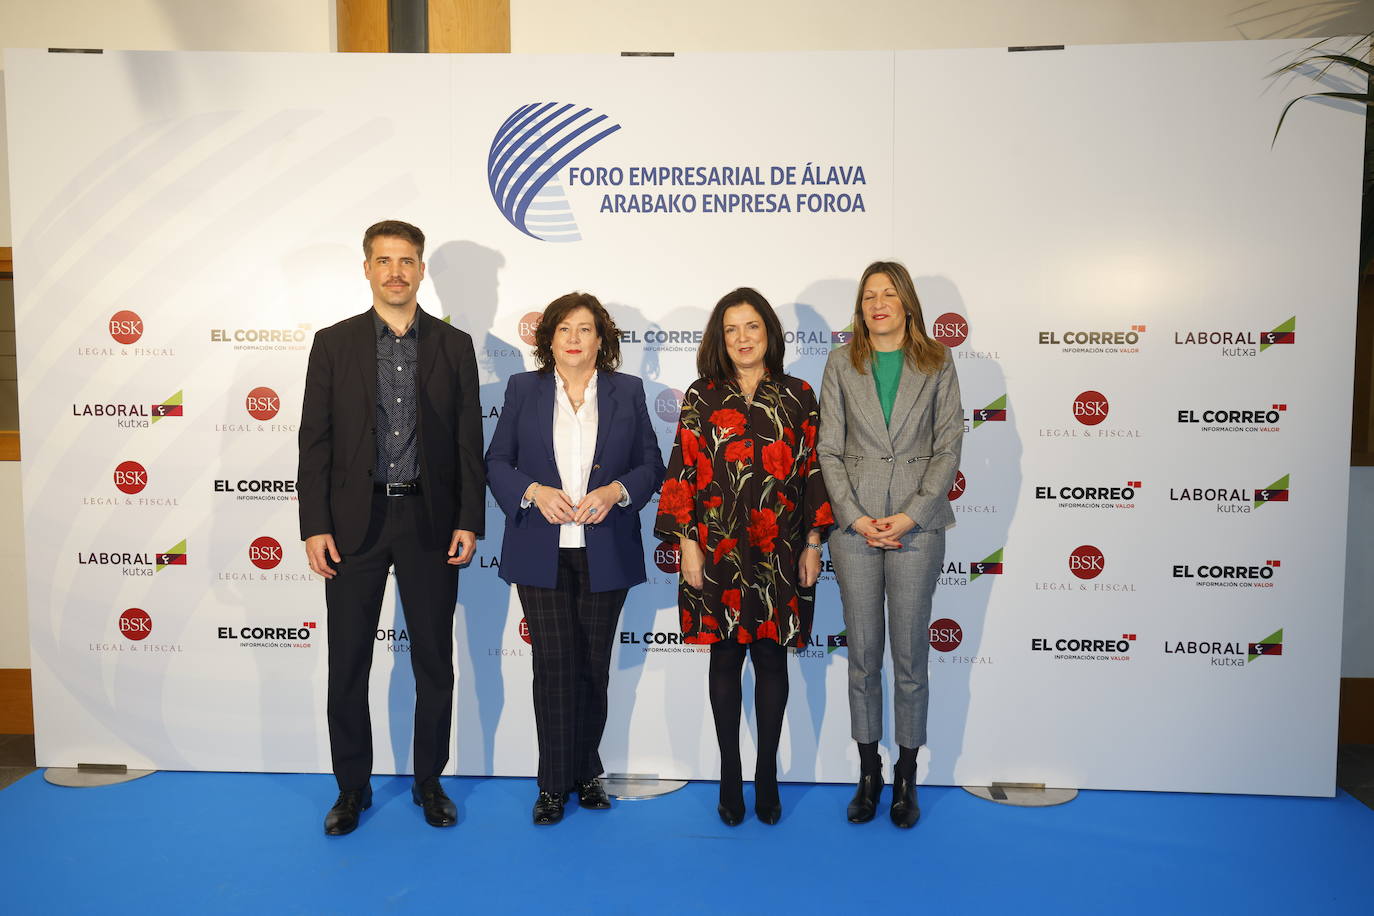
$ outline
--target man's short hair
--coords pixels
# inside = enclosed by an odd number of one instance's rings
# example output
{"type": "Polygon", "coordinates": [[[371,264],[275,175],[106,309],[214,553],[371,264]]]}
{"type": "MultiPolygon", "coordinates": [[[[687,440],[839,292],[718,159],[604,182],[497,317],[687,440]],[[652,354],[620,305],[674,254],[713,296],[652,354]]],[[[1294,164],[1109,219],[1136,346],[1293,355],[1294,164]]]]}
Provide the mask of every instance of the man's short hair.
{"type": "Polygon", "coordinates": [[[419,228],[411,224],[397,220],[385,220],[374,224],[366,230],[363,240],[363,246],[366,258],[370,260],[372,243],[377,236],[397,237],[410,242],[416,249],[418,258],[423,259],[425,236],[419,228]]]}

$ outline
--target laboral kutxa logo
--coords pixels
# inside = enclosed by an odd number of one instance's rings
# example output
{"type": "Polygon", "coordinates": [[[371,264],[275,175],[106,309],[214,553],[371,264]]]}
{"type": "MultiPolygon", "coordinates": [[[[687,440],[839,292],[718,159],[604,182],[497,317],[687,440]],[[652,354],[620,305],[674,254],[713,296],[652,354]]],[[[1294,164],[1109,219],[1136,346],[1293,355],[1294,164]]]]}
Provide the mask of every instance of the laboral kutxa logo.
{"type": "Polygon", "coordinates": [[[1283,629],[1279,628],[1264,639],[1256,642],[1209,640],[1165,640],[1164,655],[1187,656],[1209,659],[1210,665],[1217,667],[1244,667],[1262,657],[1271,656],[1280,656],[1284,654],[1283,629]]]}
{"type": "Polygon", "coordinates": [[[77,557],[80,566],[108,567],[120,568],[123,575],[130,576],[150,576],[170,566],[187,566],[187,540],[183,540],[165,552],[152,554],[141,552],[79,552],[77,557]]]}
{"type": "Polygon", "coordinates": [[[1214,504],[1216,512],[1247,514],[1271,502],[1281,502],[1286,503],[1290,501],[1290,475],[1285,474],[1267,487],[1254,489],[1235,486],[1218,486],[1170,488],[1169,496],[1170,502],[1189,503],[1195,505],[1214,504]]]}
{"type": "Polygon", "coordinates": [[[999,548],[981,560],[968,562],[954,561],[944,562],[938,583],[942,585],[967,585],[984,576],[999,575],[1004,574],[1004,548],[999,548]]]}
{"type": "Polygon", "coordinates": [[[976,429],[986,423],[995,422],[1005,422],[1007,418],[1007,395],[1003,394],[991,402],[985,407],[972,410],[970,418],[965,420],[965,430],[976,429]]]}
{"type": "Polygon", "coordinates": [[[541,103],[535,102],[519,107],[508,117],[494,136],[488,155],[487,174],[491,196],[502,214],[512,226],[529,236],[543,241],[564,243],[580,241],[581,237],[572,209],[559,176],[561,170],[588,149],[620,129],[620,125],[608,122],[606,115],[595,113],[591,108],[553,102],[541,103]]]}
{"type": "Polygon", "coordinates": [[[1240,357],[1257,355],[1277,345],[1290,345],[1296,343],[1296,318],[1294,315],[1271,330],[1248,331],[1244,330],[1213,330],[1207,329],[1174,331],[1174,344],[1182,346],[1222,346],[1222,355],[1240,357]]]}
{"type": "Polygon", "coordinates": [[[183,416],[183,392],[179,390],[163,402],[151,404],[137,403],[89,403],[72,405],[73,417],[112,418],[116,420],[116,426],[126,428],[146,428],[164,418],[183,416]]]}

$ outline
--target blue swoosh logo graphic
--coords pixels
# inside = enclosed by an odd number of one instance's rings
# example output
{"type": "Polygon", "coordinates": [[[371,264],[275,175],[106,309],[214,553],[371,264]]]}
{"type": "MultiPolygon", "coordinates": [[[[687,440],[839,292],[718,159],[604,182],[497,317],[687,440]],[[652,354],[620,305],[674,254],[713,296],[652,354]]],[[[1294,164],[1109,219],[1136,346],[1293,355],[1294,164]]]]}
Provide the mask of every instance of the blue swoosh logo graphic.
{"type": "Polygon", "coordinates": [[[619,129],[620,125],[609,122],[606,116],[570,103],[537,102],[521,106],[511,114],[496,132],[489,151],[487,170],[489,186],[494,202],[512,226],[533,238],[551,242],[577,242],[581,237],[570,203],[557,174],[588,149],[619,129]]]}

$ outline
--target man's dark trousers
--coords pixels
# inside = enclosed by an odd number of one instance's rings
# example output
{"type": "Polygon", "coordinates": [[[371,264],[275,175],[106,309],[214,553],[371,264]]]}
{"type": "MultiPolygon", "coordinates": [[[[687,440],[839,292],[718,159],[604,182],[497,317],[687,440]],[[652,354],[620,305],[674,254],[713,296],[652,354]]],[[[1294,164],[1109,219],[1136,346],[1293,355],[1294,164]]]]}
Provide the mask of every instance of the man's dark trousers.
{"type": "Polygon", "coordinates": [[[327,715],[334,772],[341,790],[360,789],[368,783],[373,763],[372,732],[368,700],[369,676],[388,571],[393,565],[408,636],[416,690],[414,721],[414,770],[416,781],[439,774],[448,762],[454,689],[452,634],[458,579],[458,567],[447,564],[447,544],[433,544],[423,500],[419,495],[389,496],[379,493],[372,497],[370,524],[361,546],[334,566],[338,574],[325,582],[328,635],[328,692],[327,715]]]}

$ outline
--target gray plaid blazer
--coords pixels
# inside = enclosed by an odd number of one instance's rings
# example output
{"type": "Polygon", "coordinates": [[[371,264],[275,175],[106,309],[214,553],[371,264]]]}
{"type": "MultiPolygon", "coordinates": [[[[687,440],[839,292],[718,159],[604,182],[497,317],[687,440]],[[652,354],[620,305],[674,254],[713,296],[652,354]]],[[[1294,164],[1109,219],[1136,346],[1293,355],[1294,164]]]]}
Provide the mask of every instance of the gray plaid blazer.
{"type": "Polygon", "coordinates": [[[959,467],[963,429],[963,417],[958,380],[951,353],[934,376],[904,364],[890,422],[886,425],[872,373],[860,374],[852,367],[847,344],[831,351],[824,373],[820,402],[821,421],[817,451],[837,524],[846,529],[862,516],[878,518],[904,511],[923,530],[943,528],[955,522],[948,495],[959,467]]]}

